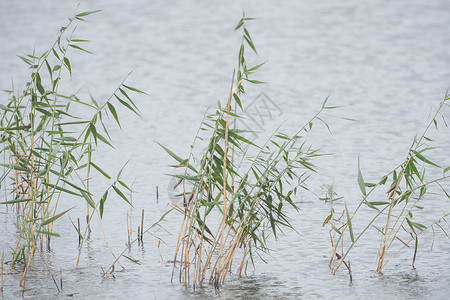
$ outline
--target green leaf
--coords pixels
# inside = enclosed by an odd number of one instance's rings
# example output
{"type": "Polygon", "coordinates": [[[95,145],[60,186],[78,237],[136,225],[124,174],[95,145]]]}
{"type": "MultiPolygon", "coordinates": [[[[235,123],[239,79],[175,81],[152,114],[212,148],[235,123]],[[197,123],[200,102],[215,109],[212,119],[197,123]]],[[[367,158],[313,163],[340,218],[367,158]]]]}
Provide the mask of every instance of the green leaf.
{"type": "Polygon", "coordinates": [[[2,202],[0,202],[0,204],[13,204],[23,202],[28,202],[32,200],[31,198],[27,198],[23,199],[18,199],[2,202]]]}
{"type": "Polygon", "coordinates": [[[60,60],[59,56],[55,49],[52,49],[52,51],[55,57],[59,60],[60,60]]]}
{"type": "MultiPolygon", "coordinates": [[[[91,122],[89,125],[89,129],[94,137],[95,142],[97,145],[97,131],[95,127],[91,122]]],[[[86,136],[88,136],[87,133],[86,136]]]]}
{"type": "Polygon", "coordinates": [[[46,235],[50,236],[59,237],[61,236],[57,233],[50,232],[46,231],[36,230],[37,233],[46,235]]]}
{"type": "Polygon", "coordinates": [[[331,213],[324,221],[322,225],[323,227],[329,222],[333,215],[333,213],[331,213]]]}
{"type": "Polygon", "coordinates": [[[366,192],[364,180],[360,169],[360,160],[358,156],[358,176],[357,181],[358,179],[358,184],[363,195],[366,196],[366,192]]]}
{"type": "Polygon", "coordinates": [[[111,147],[114,148],[112,144],[109,142],[108,141],[108,140],[99,133],[97,132],[95,136],[101,141],[111,147]]]}
{"type": "Polygon", "coordinates": [[[262,84],[266,83],[264,81],[254,80],[249,79],[245,78],[243,79],[253,84],[262,84]]]}
{"type": "Polygon", "coordinates": [[[244,38],[249,46],[250,46],[255,53],[257,53],[256,49],[251,39],[250,39],[245,36],[244,37],[244,38]]]}
{"type": "MultiPolygon", "coordinates": [[[[167,148],[165,147],[161,144],[157,142],[157,144],[163,148],[169,155],[180,163],[186,164],[186,160],[184,159],[183,159],[167,148]]],[[[198,172],[192,165],[188,164],[187,167],[196,173],[198,173],[198,172]]]]}
{"type": "Polygon", "coordinates": [[[129,96],[123,89],[119,88],[119,90],[128,100],[137,110],[139,110],[138,108],[129,96]]]}
{"type": "Polygon", "coordinates": [[[350,235],[350,237],[353,243],[355,242],[354,238],[354,234],[353,233],[351,220],[348,210],[347,206],[345,203],[345,208],[348,222],[348,226],[350,235]]]}
{"type": "Polygon", "coordinates": [[[12,110],[6,106],[2,104],[0,104],[0,109],[7,111],[10,111],[11,113],[12,110]]]}
{"type": "Polygon", "coordinates": [[[102,218],[104,210],[104,204],[107,198],[108,192],[109,191],[105,191],[105,192],[101,198],[100,201],[100,209],[99,207],[100,213],[100,217],[102,218]]]}
{"type": "Polygon", "coordinates": [[[29,172],[29,170],[27,168],[17,165],[4,164],[0,163],[0,166],[2,166],[12,169],[19,171],[29,172]]]}
{"type": "Polygon", "coordinates": [[[266,62],[259,64],[247,70],[248,72],[252,72],[255,71],[264,65],[266,62]]]}
{"type": "Polygon", "coordinates": [[[107,104],[110,111],[120,128],[121,128],[121,124],[120,124],[118,116],[115,108],[112,104],[108,102],[107,104]]]}
{"type": "Polygon", "coordinates": [[[177,174],[167,174],[167,176],[169,176],[177,178],[184,179],[190,181],[199,181],[199,177],[197,176],[193,176],[177,174]]]}
{"type": "Polygon", "coordinates": [[[241,109],[241,110],[243,109],[242,106],[241,101],[237,94],[233,94],[233,96],[235,100],[235,101],[241,109]]]}
{"type": "Polygon", "coordinates": [[[114,186],[112,186],[117,195],[118,195],[132,207],[134,207],[129,201],[126,197],[117,187],[113,185],[114,186]]]}
{"type": "Polygon", "coordinates": [[[241,45],[238,57],[239,66],[240,64],[241,66],[244,62],[244,45],[241,45]]]}
{"type": "Polygon", "coordinates": [[[441,167],[436,164],[430,161],[420,154],[419,152],[412,150],[416,157],[426,163],[437,167],[439,168],[441,167]]]}
{"type": "Polygon", "coordinates": [[[117,180],[118,183],[131,192],[131,190],[123,181],[119,180],[117,180]]]}
{"type": "Polygon", "coordinates": [[[390,204],[390,202],[380,201],[374,201],[370,202],[367,203],[371,203],[370,204],[375,206],[378,205],[385,205],[390,204]]]}
{"type": "Polygon", "coordinates": [[[124,255],[123,256],[134,263],[138,265],[141,265],[141,263],[139,263],[139,261],[132,258],[128,256],[124,255]]]}
{"type": "Polygon", "coordinates": [[[135,92],[142,94],[148,94],[140,90],[133,87],[122,84],[122,86],[123,86],[128,89],[135,92]]]}
{"type": "Polygon", "coordinates": [[[92,11],[88,11],[77,14],[76,13],[76,17],[81,17],[89,15],[96,13],[101,12],[101,10],[96,10],[92,11]]]}
{"type": "Polygon", "coordinates": [[[244,25],[243,19],[241,19],[235,28],[234,31],[237,31],[241,26],[242,28],[243,23],[244,25]]]}
{"type": "Polygon", "coordinates": [[[45,90],[42,85],[41,83],[41,79],[39,73],[36,73],[36,87],[41,95],[44,95],[45,94],[45,90]]]}
{"type": "Polygon", "coordinates": [[[73,195],[80,197],[83,196],[77,193],[64,188],[53,184],[47,183],[44,182],[43,184],[57,190],[73,195]]]}
{"type": "Polygon", "coordinates": [[[108,179],[111,179],[111,176],[109,175],[104,171],[97,165],[93,162],[91,160],[90,165],[92,166],[98,171],[105,177],[108,179]]]}
{"type": "Polygon", "coordinates": [[[71,67],[69,59],[66,57],[65,56],[63,60],[66,66],[69,71],[69,72],[71,76],[71,67]]]}
{"type": "Polygon", "coordinates": [[[78,46],[73,44],[69,44],[69,46],[75,49],[86,52],[87,53],[91,54],[93,53],[89,51],[78,46]]]}
{"type": "Polygon", "coordinates": [[[91,207],[95,209],[95,205],[94,203],[87,193],[83,191],[81,191],[82,196],[83,196],[86,201],[91,207]]]}
{"type": "Polygon", "coordinates": [[[124,106],[126,107],[132,111],[136,114],[139,115],[139,113],[129,104],[120,98],[116,95],[114,95],[119,102],[124,106]]]}
{"type": "Polygon", "coordinates": [[[40,227],[43,227],[44,226],[52,223],[59,218],[72,209],[73,208],[71,208],[67,210],[54,216],[55,217],[52,217],[44,221],[40,224],[40,227]]]}
{"type": "Polygon", "coordinates": [[[86,124],[91,122],[89,121],[76,121],[72,122],[67,122],[54,124],[59,126],[68,125],[73,125],[86,124]]]}

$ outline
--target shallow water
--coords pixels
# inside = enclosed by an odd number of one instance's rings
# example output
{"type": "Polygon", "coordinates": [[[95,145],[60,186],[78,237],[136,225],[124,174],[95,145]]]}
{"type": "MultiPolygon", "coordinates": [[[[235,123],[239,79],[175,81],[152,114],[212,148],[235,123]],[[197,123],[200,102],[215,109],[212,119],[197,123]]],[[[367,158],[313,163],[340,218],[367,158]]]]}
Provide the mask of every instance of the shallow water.
{"type": "MultiPolygon", "coordinates": [[[[244,8],[247,16],[262,18],[249,26],[260,57],[253,62],[269,61],[256,77],[269,83],[249,89],[246,98],[249,103],[263,91],[281,109],[264,123],[253,124],[263,132],[256,138],[261,139],[279,123],[285,122],[284,131],[292,132],[317,111],[324,99],[331,94],[330,104],[343,105],[334,115],[357,119],[354,123],[327,116],[333,135],[319,127],[309,138],[313,144],[334,156],[320,159],[321,174],[311,179],[310,186],[317,193],[324,193],[320,186],[335,183],[337,193],[344,198],[352,211],[361,199],[356,181],[358,154],[366,181],[375,181],[403,161],[415,134],[425,127],[430,109],[442,99],[450,83],[450,31],[448,24],[450,9],[446,1],[301,1],[274,5],[267,1],[229,1],[215,4],[205,1],[186,1],[179,3],[168,1],[101,1],[82,3],[81,10],[103,9],[78,27],[76,37],[93,41],[87,47],[95,55],[72,54],[73,79],[65,81],[64,90],[74,92],[82,87],[89,90],[97,100],[105,99],[128,72],[136,67],[128,83],[148,92],[150,96],[135,97],[143,118],[121,110],[122,131],[116,128],[111,131],[116,152],[102,147],[105,153],[94,158],[114,174],[130,159],[123,178],[135,179],[134,224],[137,228],[141,209],[145,209],[147,227],[160,218],[171,198],[168,188],[172,181],[163,174],[173,172],[166,166],[173,162],[157,145],[155,140],[182,154],[186,155],[206,107],[215,105],[217,99],[225,100],[240,41],[233,30],[244,8]],[[156,202],[156,185],[160,196],[156,202]]],[[[155,238],[146,234],[144,247],[133,246],[130,255],[141,262],[141,267],[125,261],[126,271],[116,270],[114,277],[102,277],[101,267],[108,267],[113,261],[99,232],[95,230],[83,251],[79,270],[75,268],[78,240],[67,215],[54,229],[63,236],[56,240],[54,252],[43,254],[55,278],[63,278],[63,292],[59,294],[42,263],[32,267],[23,297],[43,299],[71,295],[82,298],[144,298],[169,299],[189,297],[204,298],[328,298],[444,298],[450,291],[450,242],[438,231],[431,251],[433,236],[427,233],[421,239],[415,270],[411,268],[412,251],[404,251],[388,265],[382,274],[372,277],[379,237],[375,234],[364,239],[350,256],[353,278],[352,284],[343,268],[333,277],[328,267],[330,248],[328,229],[321,226],[330,208],[308,193],[298,200],[301,210],[299,214],[291,213],[292,222],[299,234],[289,230],[272,245],[272,255],[267,257],[268,265],[260,262],[242,278],[232,275],[218,293],[209,285],[192,292],[176,282],[170,284],[171,264],[160,260],[155,238]]],[[[5,0],[0,2],[0,57],[2,61],[0,89],[10,88],[12,78],[15,86],[23,86],[27,79],[24,65],[15,55],[35,49],[42,50],[52,43],[59,29],[75,11],[77,3],[73,1],[20,2],[5,0]]],[[[118,199],[111,199],[105,210],[104,222],[111,245],[118,253],[126,244],[126,205],[118,199]]],[[[157,233],[167,244],[161,244],[161,253],[165,261],[172,259],[179,218],[174,216],[163,224],[166,230],[157,233]]],[[[0,209],[0,251],[8,251],[14,241],[5,238],[15,232],[11,215],[0,209]]],[[[430,198],[420,219],[429,223],[448,210],[450,200],[430,198]]],[[[450,165],[448,131],[442,130],[438,140],[442,149],[434,150],[432,158],[444,166],[450,165]]],[[[17,283],[18,274],[12,274],[6,281],[3,299],[22,297],[22,290],[17,283]]],[[[84,203],[64,203],[68,207],[78,204],[69,214],[71,219],[83,218],[84,203]]],[[[362,227],[370,212],[363,212],[354,223],[355,231],[362,227]]],[[[107,183],[95,177],[98,194],[107,183]]]]}

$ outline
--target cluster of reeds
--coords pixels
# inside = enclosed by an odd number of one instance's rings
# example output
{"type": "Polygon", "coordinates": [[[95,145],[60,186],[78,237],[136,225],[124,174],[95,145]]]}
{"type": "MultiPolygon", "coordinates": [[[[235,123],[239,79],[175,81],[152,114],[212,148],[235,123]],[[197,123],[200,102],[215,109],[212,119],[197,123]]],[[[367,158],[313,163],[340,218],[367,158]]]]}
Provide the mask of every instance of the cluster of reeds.
{"type": "MultiPolygon", "coordinates": [[[[412,267],[414,267],[419,243],[419,236],[427,230],[441,229],[449,239],[446,219],[450,214],[446,212],[432,223],[425,225],[417,221],[417,216],[424,208],[423,200],[433,197],[450,198],[444,184],[449,178],[450,167],[443,168],[429,159],[426,153],[434,149],[432,145],[433,141],[430,137],[430,131],[434,126],[437,131],[439,122],[447,127],[443,112],[446,107],[450,106],[450,96],[447,91],[424,131],[419,137],[415,137],[409,149],[405,161],[383,177],[376,183],[368,183],[364,179],[360,168],[358,166],[358,183],[362,195],[362,199],[354,212],[350,214],[346,204],[343,216],[338,218],[334,216],[334,208],[323,224],[331,224],[333,237],[332,243],[333,250],[332,259],[337,257],[338,263],[332,270],[334,275],[345,261],[354,245],[367,233],[370,228],[374,228],[381,236],[379,248],[376,259],[375,274],[380,273],[383,269],[401,250],[410,248],[412,252],[412,267]],[[372,210],[374,215],[358,234],[353,231],[352,220],[362,207],[366,207],[372,210]],[[389,183],[384,199],[373,199],[373,193],[382,187],[389,183]],[[342,242],[343,236],[348,232],[351,242],[345,250],[342,242]],[[337,227],[334,222],[343,218],[347,219],[337,227]],[[432,170],[428,168],[438,169],[440,171],[432,170]]],[[[326,199],[334,202],[333,194],[328,193],[326,199]]]]}
{"type": "Polygon", "coordinates": [[[234,70],[226,107],[219,106],[215,112],[205,117],[195,138],[188,158],[182,158],[164,146],[164,150],[178,162],[173,167],[184,171],[173,176],[179,179],[176,187],[182,184],[181,203],[171,203],[173,207],[183,215],[173,262],[173,278],[177,269],[179,281],[194,287],[204,284],[205,279],[217,287],[223,283],[232,266],[233,262],[237,261],[237,274],[245,273],[249,263],[253,263],[254,256],[269,250],[267,243],[271,236],[276,237],[282,227],[292,228],[286,213],[289,207],[299,209],[292,199],[299,189],[307,189],[306,182],[311,172],[316,172],[312,160],[321,154],[309,146],[302,134],[310,130],[314,120],[321,120],[318,115],[325,109],[332,109],[324,102],[319,112],[301,127],[296,134],[289,136],[278,131],[274,132],[264,145],[259,146],[246,138],[246,131],[238,128],[234,120],[241,117],[240,113],[245,105],[242,100],[245,92],[244,83],[257,84],[262,83],[249,77],[264,64],[250,67],[244,56],[247,45],[256,54],[256,49],[246,26],[251,19],[244,15],[234,30],[242,30],[242,43],[239,50],[237,76],[234,70]],[[208,145],[198,161],[200,166],[194,166],[195,158],[192,151],[201,146],[203,141],[208,145]],[[205,133],[209,138],[201,138],[200,133],[205,133]]]}
{"type": "MultiPolygon", "coordinates": [[[[144,92],[125,84],[123,80],[104,103],[98,102],[91,96],[84,100],[75,95],[64,95],[60,92],[63,77],[71,74],[72,70],[69,55],[70,51],[82,51],[90,54],[82,45],[89,41],[75,38],[75,24],[96,11],[78,13],[63,27],[53,45],[46,51],[39,55],[35,53],[19,56],[31,71],[31,77],[23,90],[7,90],[9,98],[5,105],[1,104],[0,135],[0,151],[3,160],[0,184],[4,192],[3,199],[0,203],[16,214],[19,233],[8,267],[10,272],[20,262],[23,266],[22,285],[36,251],[51,250],[53,237],[60,236],[54,230],[54,223],[71,209],[60,211],[61,201],[66,203],[81,198],[87,205],[87,224],[96,213],[101,223],[108,192],[112,191],[125,201],[130,203],[123,191],[131,191],[121,178],[122,169],[114,179],[93,160],[98,142],[113,147],[104,118],[112,118],[120,126],[116,105],[118,104],[138,114],[138,109],[128,94],[144,92]],[[105,189],[102,197],[97,197],[90,192],[89,182],[96,171],[112,182],[105,189]],[[74,115],[72,107],[83,106],[91,117],[85,118],[74,115]]],[[[81,244],[90,229],[88,225],[83,234],[80,227],[74,226],[80,237],[81,244]]],[[[73,206],[80,202],[75,201],[73,206]]],[[[4,266],[2,258],[2,271],[4,266]]]]}

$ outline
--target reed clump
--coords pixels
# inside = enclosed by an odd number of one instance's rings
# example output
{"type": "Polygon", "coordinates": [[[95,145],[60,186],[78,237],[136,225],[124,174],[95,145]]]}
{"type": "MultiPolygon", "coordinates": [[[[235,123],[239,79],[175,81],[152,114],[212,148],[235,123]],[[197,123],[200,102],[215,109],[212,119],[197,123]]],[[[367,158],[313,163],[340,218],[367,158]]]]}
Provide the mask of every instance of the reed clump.
{"type": "Polygon", "coordinates": [[[277,237],[283,227],[292,229],[287,214],[288,209],[299,210],[293,198],[300,189],[307,190],[306,182],[310,174],[316,171],[312,161],[322,154],[308,145],[303,134],[311,129],[314,121],[322,121],[318,115],[324,110],[333,108],[326,106],[326,99],[318,113],[302,126],[295,135],[289,136],[277,130],[261,147],[246,138],[247,131],[237,127],[235,120],[239,118],[244,106],[245,84],[258,84],[263,83],[251,77],[263,64],[259,64],[251,67],[246,59],[248,46],[251,53],[256,54],[256,49],[246,25],[253,18],[247,18],[245,13],[234,30],[242,32],[242,41],[238,56],[238,68],[233,73],[227,102],[223,108],[219,102],[216,112],[206,115],[195,138],[188,158],[182,158],[166,147],[160,146],[178,162],[173,168],[183,171],[173,175],[179,180],[176,186],[183,186],[179,204],[172,202],[172,206],[182,215],[182,219],[174,256],[172,280],[174,276],[186,285],[199,286],[206,281],[218,287],[224,282],[234,263],[237,267],[236,273],[242,275],[260,252],[269,252],[268,243],[271,237],[277,237]],[[193,150],[202,145],[205,140],[207,145],[199,160],[199,166],[194,166],[195,159],[193,150]],[[200,137],[200,133],[206,134],[207,138],[200,137]]]}
{"type": "MultiPolygon", "coordinates": [[[[122,106],[138,114],[138,109],[130,97],[131,93],[144,93],[126,84],[124,79],[105,102],[98,102],[91,95],[87,100],[75,95],[63,95],[60,88],[64,78],[73,74],[69,55],[71,51],[79,51],[91,53],[82,46],[89,41],[75,37],[76,24],[97,11],[89,11],[75,14],[60,31],[53,45],[41,54],[33,53],[19,56],[31,72],[29,81],[21,91],[14,88],[6,92],[9,98],[5,105],[0,104],[1,115],[0,122],[0,151],[3,161],[0,165],[3,170],[0,181],[4,196],[0,204],[16,214],[19,232],[7,269],[3,263],[6,258],[2,255],[2,288],[3,286],[3,274],[12,271],[21,262],[23,275],[20,284],[24,287],[24,281],[31,262],[37,251],[52,250],[52,239],[60,235],[54,231],[54,223],[71,210],[60,211],[61,202],[67,202],[74,198],[83,199],[87,208],[87,223],[96,213],[101,223],[108,194],[111,190],[120,198],[129,203],[123,191],[132,191],[121,178],[122,169],[114,179],[93,160],[99,142],[113,147],[104,118],[112,118],[120,126],[116,105],[122,106]],[[96,171],[111,182],[100,198],[90,192],[89,181],[96,171]],[[72,107],[81,106],[89,113],[90,117],[84,118],[74,115],[72,107]]],[[[83,233],[79,227],[74,226],[78,233],[82,245],[89,228],[83,233]]]]}
{"type": "MultiPolygon", "coordinates": [[[[420,237],[425,231],[440,229],[449,239],[447,219],[450,213],[446,212],[429,224],[423,224],[417,220],[425,210],[426,199],[432,197],[437,198],[450,199],[449,194],[445,188],[446,182],[450,177],[449,173],[450,167],[443,167],[429,159],[429,153],[434,149],[433,140],[430,136],[433,128],[438,129],[440,124],[447,127],[444,112],[450,105],[450,96],[447,91],[443,99],[431,117],[429,122],[421,135],[415,137],[407,153],[406,160],[375,183],[365,181],[358,163],[358,174],[357,179],[362,199],[354,212],[350,213],[346,205],[343,214],[346,219],[339,227],[335,226],[336,219],[333,208],[330,215],[326,219],[323,225],[328,223],[331,227],[331,231],[334,237],[332,244],[333,251],[332,258],[337,258],[337,265],[331,269],[334,275],[348,257],[354,245],[370,232],[375,232],[380,235],[380,243],[376,258],[376,265],[374,269],[374,274],[380,273],[391,260],[402,250],[409,249],[412,253],[412,264],[413,269],[416,259],[420,237]],[[352,222],[354,218],[363,207],[367,208],[374,213],[359,233],[354,232],[352,222]],[[381,199],[372,195],[380,189],[385,189],[386,198],[381,199]],[[350,238],[349,246],[344,247],[343,238],[347,232],[350,238]]],[[[333,196],[328,194],[326,200],[334,201],[333,196]]]]}

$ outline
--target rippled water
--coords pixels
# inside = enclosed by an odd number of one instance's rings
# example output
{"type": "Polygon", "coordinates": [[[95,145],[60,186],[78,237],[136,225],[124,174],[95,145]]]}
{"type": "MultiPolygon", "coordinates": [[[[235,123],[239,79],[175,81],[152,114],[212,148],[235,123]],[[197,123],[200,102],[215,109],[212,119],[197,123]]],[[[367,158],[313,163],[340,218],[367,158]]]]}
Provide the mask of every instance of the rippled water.
{"type": "MultiPolygon", "coordinates": [[[[150,96],[135,98],[143,117],[137,118],[125,111],[120,111],[123,130],[111,130],[116,152],[108,150],[96,158],[115,174],[127,160],[131,159],[124,173],[124,177],[135,178],[135,225],[141,209],[145,209],[148,227],[166,210],[170,195],[167,190],[171,180],[163,175],[172,172],[167,166],[173,162],[153,141],[157,141],[186,155],[205,109],[226,96],[240,41],[233,29],[244,8],[248,16],[262,18],[249,26],[260,57],[253,62],[269,61],[257,77],[269,84],[250,89],[247,94],[247,104],[263,90],[282,111],[261,128],[268,133],[278,123],[285,122],[285,131],[293,131],[318,109],[329,94],[331,104],[344,105],[334,114],[358,120],[354,123],[328,117],[333,132],[330,136],[323,127],[310,136],[312,143],[334,156],[321,159],[318,163],[324,171],[309,182],[314,192],[323,193],[320,186],[335,182],[337,193],[345,198],[351,210],[355,208],[360,199],[356,178],[358,153],[366,181],[375,181],[402,161],[415,134],[425,127],[430,109],[442,99],[450,83],[450,7],[446,1],[294,1],[273,4],[268,1],[224,1],[212,4],[208,1],[110,1],[82,3],[81,10],[103,9],[102,13],[88,17],[89,23],[80,25],[75,36],[93,41],[86,47],[95,54],[88,56],[77,53],[72,54],[73,78],[62,87],[73,93],[81,87],[88,89],[97,100],[105,99],[128,72],[136,67],[128,83],[149,92],[150,96]],[[156,185],[161,196],[156,202],[156,185]]],[[[328,229],[321,227],[330,207],[306,193],[300,201],[300,214],[291,213],[292,221],[299,234],[289,231],[272,245],[273,251],[266,264],[260,262],[242,279],[232,275],[218,294],[208,285],[193,292],[170,280],[172,264],[160,261],[155,239],[147,234],[144,246],[134,245],[130,255],[141,261],[142,266],[126,263],[126,271],[115,271],[115,277],[102,278],[101,267],[107,267],[112,260],[99,233],[93,233],[82,254],[81,267],[75,270],[78,238],[68,219],[58,223],[56,230],[62,237],[56,240],[54,253],[42,254],[57,278],[63,277],[63,293],[59,294],[48,274],[40,263],[31,269],[24,294],[25,298],[43,298],[61,297],[73,294],[81,298],[143,298],[170,299],[194,296],[200,298],[328,298],[445,298],[450,290],[450,242],[437,231],[432,252],[432,233],[422,237],[415,269],[410,268],[412,251],[404,252],[388,265],[383,274],[372,278],[379,236],[367,236],[354,250],[350,258],[354,279],[352,284],[343,268],[333,277],[328,267],[330,248],[328,229]]],[[[72,1],[21,2],[5,0],[0,2],[0,56],[2,64],[0,75],[0,89],[10,88],[12,78],[15,86],[23,86],[27,79],[24,65],[15,55],[35,49],[42,50],[52,43],[60,27],[75,10],[77,3],[72,1]]],[[[126,206],[116,199],[106,208],[104,220],[111,245],[117,251],[124,249],[126,241],[126,206]]],[[[172,259],[178,224],[175,216],[163,224],[167,232],[158,233],[166,243],[160,246],[164,261],[172,259]]],[[[0,250],[8,250],[14,241],[5,238],[15,232],[11,215],[0,213],[0,250]]],[[[422,218],[429,222],[448,209],[449,200],[437,199],[427,203],[422,218]]],[[[442,149],[433,152],[433,158],[445,166],[450,165],[448,131],[442,131],[438,141],[442,149]]],[[[3,299],[17,298],[23,295],[17,283],[19,274],[13,274],[6,281],[3,299]]],[[[84,204],[69,213],[72,219],[83,218],[84,204]]],[[[363,212],[354,223],[356,230],[370,214],[363,212]]],[[[99,179],[98,190],[103,188],[99,179]]]]}

